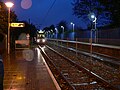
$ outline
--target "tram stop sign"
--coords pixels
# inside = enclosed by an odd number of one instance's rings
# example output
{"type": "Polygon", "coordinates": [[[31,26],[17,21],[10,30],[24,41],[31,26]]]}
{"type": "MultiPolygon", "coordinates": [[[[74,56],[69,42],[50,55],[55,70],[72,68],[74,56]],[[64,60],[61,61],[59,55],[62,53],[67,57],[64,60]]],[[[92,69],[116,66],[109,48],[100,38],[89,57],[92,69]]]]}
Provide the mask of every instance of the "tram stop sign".
{"type": "Polygon", "coordinates": [[[13,27],[25,27],[25,23],[11,23],[10,26],[13,27]]]}

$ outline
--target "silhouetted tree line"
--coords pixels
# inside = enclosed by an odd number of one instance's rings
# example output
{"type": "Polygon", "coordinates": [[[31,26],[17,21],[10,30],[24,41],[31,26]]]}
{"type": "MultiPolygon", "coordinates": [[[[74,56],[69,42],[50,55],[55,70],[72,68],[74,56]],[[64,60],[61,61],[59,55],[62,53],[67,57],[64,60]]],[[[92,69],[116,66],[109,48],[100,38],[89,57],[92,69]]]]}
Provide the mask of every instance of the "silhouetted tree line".
{"type": "Polygon", "coordinates": [[[73,14],[79,18],[82,18],[80,17],[84,18],[84,19],[88,25],[89,27],[90,21],[88,18],[88,14],[91,13],[95,13],[95,14],[97,18],[97,22],[98,26],[104,26],[115,27],[119,27],[120,25],[120,0],[73,0],[72,4],[73,6],[73,14]]]}
{"type": "MultiPolygon", "coordinates": [[[[34,24],[33,26],[33,24],[26,21],[19,21],[17,18],[17,16],[14,11],[11,10],[10,13],[11,19],[10,17],[10,22],[15,23],[25,23],[25,27],[12,27],[10,28],[10,32],[11,36],[10,34],[11,38],[10,39],[12,43],[11,43],[13,46],[14,48],[14,43],[15,39],[18,39],[19,35],[22,33],[30,34],[30,37],[34,37],[36,33],[37,29],[36,28],[34,24]]],[[[4,3],[0,1],[0,32],[6,34],[7,36],[8,28],[8,9],[4,3]]]]}
{"type": "Polygon", "coordinates": [[[43,29],[45,32],[56,33],[56,32],[60,34],[63,33],[63,29],[60,27],[63,26],[64,28],[64,32],[67,32],[68,30],[67,22],[63,20],[61,21],[56,25],[51,25],[48,27],[46,27],[43,29]],[[57,31],[54,29],[57,28],[57,31]],[[52,31],[51,32],[51,30],[52,30],[52,31]]]}

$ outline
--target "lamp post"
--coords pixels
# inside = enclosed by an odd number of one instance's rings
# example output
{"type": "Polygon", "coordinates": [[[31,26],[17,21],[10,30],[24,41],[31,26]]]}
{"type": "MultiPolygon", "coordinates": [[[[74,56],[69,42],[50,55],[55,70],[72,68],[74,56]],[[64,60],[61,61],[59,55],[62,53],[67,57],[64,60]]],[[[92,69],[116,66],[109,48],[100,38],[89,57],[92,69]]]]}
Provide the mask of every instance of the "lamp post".
{"type": "Polygon", "coordinates": [[[53,37],[54,35],[52,28],[50,32],[51,32],[51,38],[55,38],[53,37]]]}
{"type": "Polygon", "coordinates": [[[48,38],[48,30],[46,33],[46,37],[48,38]]]}
{"type": "Polygon", "coordinates": [[[8,8],[8,54],[10,54],[10,9],[14,4],[11,2],[6,2],[5,4],[8,8]]]}
{"type": "MultiPolygon", "coordinates": [[[[92,31],[95,30],[96,30],[96,21],[97,19],[94,13],[92,13],[88,14],[88,16],[89,20],[93,22],[95,25],[94,24],[95,27],[94,28],[92,27],[90,35],[90,48],[91,58],[92,60],[92,31]]],[[[96,39],[96,34],[95,37],[96,39]]]]}
{"type": "Polygon", "coordinates": [[[50,31],[48,31],[48,38],[50,38],[50,31]]]}
{"type": "Polygon", "coordinates": [[[74,39],[74,34],[75,36],[74,27],[75,25],[72,21],[71,24],[73,28],[73,41],[74,39]]]}
{"type": "Polygon", "coordinates": [[[96,42],[96,21],[97,19],[95,15],[93,13],[91,16],[92,21],[94,24],[95,36],[95,44],[96,42]]]}
{"type": "Polygon", "coordinates": [[[63,30],[63,40],[64,38],[64,26],[61,26],[61,27],[63,30]]]}
{"type": "Polygon", "coordinates": [[[57,38],[58,30],[59,29],[55,28],[56,36],[56,40],[57,38]]]}

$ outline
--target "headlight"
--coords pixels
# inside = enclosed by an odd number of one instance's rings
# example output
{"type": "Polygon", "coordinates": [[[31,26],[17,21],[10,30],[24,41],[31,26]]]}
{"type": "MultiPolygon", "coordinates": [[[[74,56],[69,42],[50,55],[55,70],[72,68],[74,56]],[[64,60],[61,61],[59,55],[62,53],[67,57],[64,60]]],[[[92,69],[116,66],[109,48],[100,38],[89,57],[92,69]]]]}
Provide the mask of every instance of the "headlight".
{"type": "Polygon", "coordinates": [[[37,39],[37,42],[40,42],[40,39],[37,39]]]}
{"type": "Polygon", "coordinates": [[[43,44],[46,40],[44,39],[42,39],[43,44]]]}

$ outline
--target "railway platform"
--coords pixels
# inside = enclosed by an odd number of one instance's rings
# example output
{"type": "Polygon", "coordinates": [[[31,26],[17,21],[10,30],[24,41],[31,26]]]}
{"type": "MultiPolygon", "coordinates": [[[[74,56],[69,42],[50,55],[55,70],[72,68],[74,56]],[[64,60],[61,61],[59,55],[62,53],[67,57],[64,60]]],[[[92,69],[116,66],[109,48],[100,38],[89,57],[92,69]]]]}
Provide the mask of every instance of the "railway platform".
{"type": "Polygon", "coordinates": [[[9,55],[5,54],[4,56],[3,54],[4,71],[4,90],[60,90],[59,86],[54,78],[45,61],[40,52],[39,48],[37,48],[33,50],[15,50],[17,51],[13,52],[9,55]]]}

